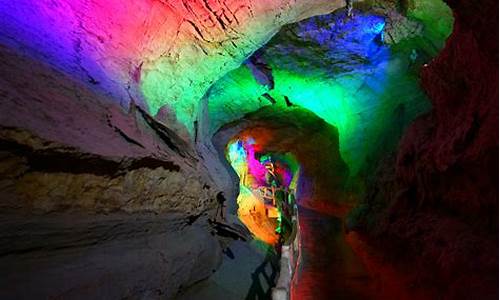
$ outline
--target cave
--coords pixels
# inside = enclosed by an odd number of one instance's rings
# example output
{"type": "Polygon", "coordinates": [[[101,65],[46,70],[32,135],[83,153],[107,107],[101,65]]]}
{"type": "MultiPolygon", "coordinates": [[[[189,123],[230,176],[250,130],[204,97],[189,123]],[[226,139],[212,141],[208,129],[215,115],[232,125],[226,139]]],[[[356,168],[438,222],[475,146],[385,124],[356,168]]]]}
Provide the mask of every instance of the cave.
{"type": "Polygon", "coordinates": [[[94,0],[20,0],[0,3],[0,299],[249,299],[315,299],[498,299],[499,154],[498,149],[498,1],[490,0],[266,0],[94,0]]]}

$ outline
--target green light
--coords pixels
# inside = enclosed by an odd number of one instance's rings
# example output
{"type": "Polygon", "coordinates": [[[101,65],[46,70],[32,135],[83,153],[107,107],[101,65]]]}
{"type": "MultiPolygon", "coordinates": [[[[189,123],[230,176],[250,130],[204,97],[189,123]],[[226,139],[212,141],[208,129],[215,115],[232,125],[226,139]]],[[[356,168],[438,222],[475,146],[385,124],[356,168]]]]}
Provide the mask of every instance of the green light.
{"type": "Polygon", "coordinates": [[[453,15],[451,9],[441,0],[419,0],[417,1],[412,1],[412,5],[408,8],[408,16],[421,22],[424,26],[424,36],[435,44],[436,48],[436,51],[444,46],[444,41],[448,38],[452,31],[453,27],[453,15]]]}
{"type": "MultiPolygon", "coordinates": [[[[409,15],[424,25],[422,36],[408,37],[391,46],[380,44],[379,38],[384,26],[383,19],[369,15],[358,15],[353,23],[331,23],[330,31],[318,30],[315,22],[305,21],[294,26],[305,32],[302,42],[309,47],[313,47],[316,52],[307,52],[323,56],[319,57],[301,57],[297,44],[288,42],[289,36],[278,34],[262,51],[263,57],[272,70],[274,89],[270,90],[257,83],[248,67],[244,65],[228,74],[214,84],[209,99],[209,110],[212,134],[225,124],[240,119],[246,114],[272,104],[261,95],[267,92],[276,102],[275,106],[286,108],[285,96],[295,105],[309,110],[338,129],[341,157],[348,164],[351,177],[359,173],[366,162],[374,159],[384,151],[390,151],[396,144],[404,129],[414,118],[430,109],[430,103],[420,88],[418,76],[420,65],[435,55],[451,32],[452,20],[451,10],[440,0],[425,0],[418,2],[408,10],[409,15]],[[340,41],[330,39],[332,32],[340,41]]],[[[332,18],[324,15],[324,23],[332,18]]]]}

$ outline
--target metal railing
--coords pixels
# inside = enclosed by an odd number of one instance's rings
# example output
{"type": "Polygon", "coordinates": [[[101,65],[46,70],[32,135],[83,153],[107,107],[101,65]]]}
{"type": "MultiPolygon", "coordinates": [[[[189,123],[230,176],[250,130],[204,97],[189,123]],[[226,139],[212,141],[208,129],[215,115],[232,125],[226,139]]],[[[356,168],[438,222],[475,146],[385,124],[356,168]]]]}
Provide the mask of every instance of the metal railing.
{"type": "Polygon", "coordinates": [[[272,300],[286,300],[290,299],[290,291],[293,280],[301,258],[300,247],[300,226],[298,216],[298,210],[296,205],[293,206],[292,225],[292,231],[287,241],[281,246],[280,273],[276,285],[272,290],[272,300]]]}

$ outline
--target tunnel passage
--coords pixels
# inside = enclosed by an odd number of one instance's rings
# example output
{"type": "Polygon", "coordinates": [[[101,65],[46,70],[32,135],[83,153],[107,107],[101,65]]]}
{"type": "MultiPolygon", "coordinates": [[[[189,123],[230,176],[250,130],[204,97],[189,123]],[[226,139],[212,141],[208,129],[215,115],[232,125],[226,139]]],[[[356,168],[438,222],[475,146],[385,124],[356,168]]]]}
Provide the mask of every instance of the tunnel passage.
{"type": "Polygon", "coordinates": [[[289,153],[282,154],[266,152],[260,144],[251,136],[242,133],[231,140],[227,147],[226,157],[239,177],[239,194],[237,200],[239,218],[256,238],[270,245],[276,245],[280,242],[287,240],[292,230],[290,219],[294,212],[296,190],[299,179],[300,166],[295,157],[289,153]]]}
{"type": "Polygon", "coordinates": [[[298,107],[290,107],[285,109],[269,106],[249,114],[240,120],[224,126],[214,137],[214,142],[220,151],[226,151],[228,160],[240,178],[236,183],[239,187],[240,193],[238,200],[239,209],[238,216],[253,234],[256,239],[273,245],[278,237],[273,236],[275,224],[266,219],[251,219],[244,211],[254,204],[251,188],[253,183],[258,186],[262,176],[245,180],[241,178],[241,174],[248,175],[243,168],[251,168],[253,163],[262,168],[270,155],[279,161],[281,156],[291,156],[297,163],[297,173],[288,185],[296,189],[296,200],[300,224],[301,263],[297,265],[291,292],[291,299],[331,299],[332,294],[349,299],[366,299],[378,294],[393,296],[408,295],[403,293],[397,295],[398,290],[382,291],[375,276],[369,271],[344,238],[343,219],[332,212],[343,214],[345,208],[354,205],[346,187],[349,170],[347,165],[340,156],[338,130],[308,110],[298,107]],[[233,152],[242,151],[242,147],[245,155],[254,160],[241,168],[238,167],[238,156],[242,155],[233,152]]]}
{"type": "MultiPolygon", "coordinates": [[[[228,124],[219,130],[213,139],[215,147],[223,153],[230,142],[243,137],[252,137],[255,144],[259,146],[257,155],[269,153],[285,155],[293,155],[300,167],[296,187],[296,200],[302,205],[316,208],[329,207],[346,204],[348,201],[344,191],[345,182],[348,175],[348,168],[339,153],[338,130],[330,125],[313,113],[303,108],[293,107],[282,109],[271,106],[262,108],[255,112],[248,114],[239,121],[228,124]]],[[[239,180],[236,176],[234,184],[238,185],[239,180]]]]}
{"type": "MultiPolygon", "coordinates": [[[[375,168],[382,153],[392,151],[408,123],[431,107],[418,84],[420,67],[439,52],[451,29],[451,14],[442,1],[377,1],[377,5],[355,13],[354,19],[342,19],[341,12],[323,16],[285,27],[268,45],[239,67],[244,57],[261,45],[282,25],[297,18],[291,17],[276,25],[275,16],[304,16],[301,12],[309,10],[304,0],[297,13],[287,13],[288,6],[273,6],[270,17],[260,18],[267,5],[256,11],[258,30],[244,22],[221,29],[216,38],[202,41],[201,33],[182,28],[179,35],[169,34],[172,22],[163,22],[165,17],[186,16],[180,9],[167,14],[161,10],[166,2],[150,1],[157,10],[149,10],[147,5],[127,5],[132,1],[112,1],[105,9],[121,6],[125,8],[116,21],[87,1],[75,1],[76,15],[64,6],[32,5],[31,1],[2,5],[1,42],[22,51],[36,49],[40,59],[57,58],[51,64],[84,85],[62,84],[70,81],[52,69],[42,73],[33,72],[35,64],[5,55],[0,57],[5,73],[2,83],[2,125],[22,128],[47,139],[40,144],[36,138],[21,139],[38,147],[56,142],[59,158],[77,157],[86,171],[89,155],[107,165],[118,166],[118,178],[103,174],[68,174],[65,167],[49,175],[47,168],[19,176],[8,174],[8,190],[28,199],[26,206],[13,197],[4,203],[34,216],[31,204],[73,219],[75,212],[101,214],[124,211],[133,218],[146,212],[170,214],[172,208],[184,214],[205,213],[213,207],[210,195],[217,193],[217,183],[211,181],[196,153],[188,158],[174,150],[190,146],[171,142],[164,127],[148,128],[146,119],[138,122],[135,113],[103,108],[101,103],[127,103],[134,98],[152,114],[160,107],[170,108],[155,117],[188,141],[190,136],[178,127],[193,125],[200,98],[212,83],[224,75],[214,86],[215,96],[210,101],[214,129],[263,106],[306,107],[339,129],[340,155],[349,167],[349,175],[360,174],[363,180],[371,173],[358,173],[366,165],[375,168]],[[105,98],[80,92],[99,88],[107,92],[105,98]],[[229,35],[236,25],[246,29],[235,36],[229,35]],[[39,15],[49,22],[25,22],[39,15]],[[150,11],[156,12],[152,22],[143,22],[150,11]],[[198,48],[180,49],[180,45],[192,45],[191,40],[198,48]],[[161,22],[163,30],[149,30],[149,23],[156,29],[161,22]],[[44,186],[32,188],[32,182],[42,182],[44,186]],[[112,94],[124,94],[124,99],[112,98],[112,94]],[[97,188],[89,190],[89,181],[97,188]],[[13,70],[30,69],[16,74],[13,70]],[[179,43],[169,43],[179,36],[179,43]],[[70,106],[73,102],[85,108],[70,106]],[[229,40],[233,46],[224,47],[229,40]]],[[[477,249],[495,249],[497,238],[477,237],[477,233],[496,233],[498,215],[484,213],[498,207],[497,180],[490,166],[496,161],[485,154],[498,153],[498,139],[490,134],[497,132],[495,111],[498,93],[497,78],[498,56],[490,50],[497,40],[488,31],[498,18],[494,5],[485,0],[470,4],[449,0],[455,10],[457,26],[445,53],[423,70],[424,85],[435,106],[432,114],[419,119],[402,143],[398,160],[387,169],[398,168],[374,187],[373,201],[368,201],[367,223],[388,239],[398,240],[409,249],[415,249],[410,258],[420,257],[443,264],[436,269],[443,271],[457,294],[469,278],[454,278],[455,274],[474,274],[476,270],[495,265],[488,258],[497,256],[483,254],[482,263],[475,264],[477,249]],[[487,214],[493,225],[473,224],[487,214]]],[[[87,271],[98,282],[94,285],[75,277],[63,288],[55,277],[50,283],[62,292],[73,291],[77,287],[113,286],[117,296],[123,296],[118,274],[131,274],[129,280],[120,281],[127,287],[138,284],[133,296],[144,291],[145,282],[155,291],[172,293],[180,286],[200,278],[188,276],[174,284],[168,280],[150,280],[151,273],[178,279],[180,274],[209,274],[216,263],[217,241],[204,231],[202,225],[192,236],[175,234],[175,240],[209,240],[198,248],[214,252],[212,263],[208,265],[194,251],[191,257],[200,263],[200,270],[193,271],[193,260],[178,260],[189,251],[172,252],[169,261],[178,263],[181,272],[167,273],[177,268],[170,265],[157,271],[142,262],[144,278],[139,278],[137,268],[118,270],[113,277],[105,270],[106,281],[87,271]]],[[[341,190],[345,178],[337,173],[331,190],[321,194],[324,178],[304,183],[305,202],[309,192],[326,199],[341,190]]],[[[140,254],[151,257],[150,266],[164,266],[164,256],[140,254]]],[[[271,154],[282,149],[270,142],[271,154]]],[[[252,127],[254,136],[267,128],[252,127]]],[[[137,250],[142,251],[145,242],[137,241],[137,250]]],[[[71,248],[72,240],[56,249],[71,248]]],[[[31,237],[33,232],[25,229],[24,236],[31,237]]],[[[134,266],[117,260],[118,266],[134,266]]],[[[31,136],[22,132],[14,132],[20,137],[31,136]]],[[[131,261],[122,254],[121,261],[131,261]]],[[[67,4],[72,1],[50,1],[67,4]]],[[[74,228],[66,231],[73,236],[74,228]]]]}

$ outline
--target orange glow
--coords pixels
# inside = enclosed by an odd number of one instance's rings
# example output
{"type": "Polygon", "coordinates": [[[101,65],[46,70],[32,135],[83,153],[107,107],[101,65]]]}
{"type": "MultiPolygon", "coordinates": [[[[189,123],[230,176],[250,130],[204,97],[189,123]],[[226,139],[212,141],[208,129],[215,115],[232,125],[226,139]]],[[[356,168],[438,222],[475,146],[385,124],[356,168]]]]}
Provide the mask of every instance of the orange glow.
{"type": "Polygon", "coordinates": [[[277,224],[276,219],[267,217],[266,214],[266,207],[262,201],[247,188],[242,187],[238,199],[238,203],[239,207],[238,211],[238,215],[240,219],[255,236],[258,239],[270,245],[275,245],[278,241],[279,237],[275,232],[277,224]]]}

